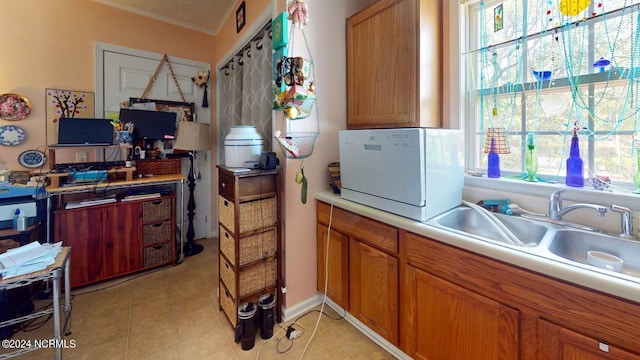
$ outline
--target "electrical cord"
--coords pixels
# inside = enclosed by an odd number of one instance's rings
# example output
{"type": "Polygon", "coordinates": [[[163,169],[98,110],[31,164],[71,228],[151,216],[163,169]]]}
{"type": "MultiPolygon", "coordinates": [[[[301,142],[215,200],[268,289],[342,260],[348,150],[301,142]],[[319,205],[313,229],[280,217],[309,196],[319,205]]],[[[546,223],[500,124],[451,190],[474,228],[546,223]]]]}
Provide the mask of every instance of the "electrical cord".
{"type": "Polygon", "coordinates": [[[324,315],[335,321],[342,321],[346,316],[346,312],[339,317],[334,317],[323,311],[326,302],[328,287],[328,261],[329,241],[333,215],[334,202],[341,198],[336,196],[331,203],[327,236],[325,263],[325,279],[323,301],[320,309],[313,309],[299,316],[292,322],[288,325],[284,326],[277,324],[280,328],[276,334],[270,339],[260,345],[255,359],[258,360],[262,347],[273,339],[276,339],[276,351],[281,354],[288,352],[293,347],[295,340],[299,338],[304,334],[305,330],[304,326],[298,323],[298,321],[312,313],[317,312],[319,313],[318,318],[315,324],[314,329],[301,354],[300,359],[302,359],[315,335],[319,326],[322,315],[324,315]],[[291,341],[288,348],[284,349],[280,349],[280,344],[285,338],[291,341]],[[282,331],[286,331],[285,337],[280,338],[276,338],[282,331]],[[296,329],[296,327],[300,327],[300,329],[296,329]]]}
{"type": "Polygon", "coordinates": [[[332,223],[334,205],[336,200],[340,199],[342,197],[336,197],[331,202],[329,218],[327,229],[327,234],[325,250],[325,275],[324,288],[323,299],[318,317],[312,333],[303,350],[300,356],[300,360],[303,358],[307,350],[317,331],[324,309],[326,302],[328,287],[329,249],[330,235],[332,223]]]}

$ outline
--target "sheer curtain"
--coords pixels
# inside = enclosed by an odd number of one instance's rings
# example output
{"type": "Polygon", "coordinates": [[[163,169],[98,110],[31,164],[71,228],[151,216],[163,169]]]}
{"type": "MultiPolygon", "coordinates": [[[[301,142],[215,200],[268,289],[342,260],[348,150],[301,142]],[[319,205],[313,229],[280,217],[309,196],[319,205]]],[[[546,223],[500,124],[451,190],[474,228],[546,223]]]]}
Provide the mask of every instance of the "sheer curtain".
{"type": "Polygon", "coordinates": [[[263,140],[263,150],[271,150],[272,132],[272,43],[269,23],[237,54],[230,59],[225,66],[221,68],[218,77],[221,83],[220,90],[220,108],[217,131],[218,149],[218,161],[224,160],[224,139],[231,126],[244,125],[255,125],[263,140]]]}

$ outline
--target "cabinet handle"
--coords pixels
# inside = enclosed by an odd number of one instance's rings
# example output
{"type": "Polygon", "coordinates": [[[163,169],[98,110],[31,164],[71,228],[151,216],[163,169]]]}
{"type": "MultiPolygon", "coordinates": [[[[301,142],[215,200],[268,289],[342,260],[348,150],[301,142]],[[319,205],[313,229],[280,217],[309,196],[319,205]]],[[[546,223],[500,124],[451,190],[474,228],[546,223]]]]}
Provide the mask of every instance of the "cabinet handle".
{"type": "Polygon", "coordinates": [[[230,267],[228,264],[228,263],[225,262],[225,266],[228,270],[230,267]]]}
{"type": "Polygon", "coordinates": [[[157,245],[153,246],[154,249],[158,250],[164,247],[166,245],[157,245]]]}
{"type": "Polygon", "coordinates": [[[227,238],[228,240],[229,236],[229,235],[226,231],[224,234],[225,238],[227,238]]]}
{"type": "Polygon", "coordinates": [[[224,188],[226,188],[226,183],[222,183],[221,187],[222,186],[224,188]]]}
{"type": "Polygon", "coordinates": [[[225,199],[223,203],[225,207],[228,207],[229,205],[228,201],[226,200],[225,199]]]}
{"type": "Polygon", "coordinates": [[[162,204],[163,200],[158,200],[156,201],[151,202],[156,205],[162,204]]]}
{"type": "Polygon", "coordinates": [[[160,227],[164,224],[162,223],[158,223],[156,224],[152,224],[152,226],[158,228],[156,227],[160,227]]]}

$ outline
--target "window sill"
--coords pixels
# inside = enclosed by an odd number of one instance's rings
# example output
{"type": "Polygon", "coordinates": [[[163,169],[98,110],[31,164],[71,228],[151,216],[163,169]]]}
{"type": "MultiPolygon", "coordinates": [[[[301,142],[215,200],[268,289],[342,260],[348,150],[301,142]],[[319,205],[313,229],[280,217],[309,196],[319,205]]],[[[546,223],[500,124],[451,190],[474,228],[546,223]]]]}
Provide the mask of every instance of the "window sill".
{"type": "Polygon", "coordinates": [[[620,190],[603,191],[594,189],[589,185],[582,188],[569,187],[562,183],[526,182],[528,181],[503,178],[496,179],[490,178],[465,175],[465,186],[468,186],[521,194],[544,197],[547,198],[553,192],[560,189],[565,189],[568,191],[562,194],[563,199],[576,202],[585,202],[606,205],[614,204],[631,208],[632,209],[638,209],[638,202],[640,195],[624,189],[620,190]]]}

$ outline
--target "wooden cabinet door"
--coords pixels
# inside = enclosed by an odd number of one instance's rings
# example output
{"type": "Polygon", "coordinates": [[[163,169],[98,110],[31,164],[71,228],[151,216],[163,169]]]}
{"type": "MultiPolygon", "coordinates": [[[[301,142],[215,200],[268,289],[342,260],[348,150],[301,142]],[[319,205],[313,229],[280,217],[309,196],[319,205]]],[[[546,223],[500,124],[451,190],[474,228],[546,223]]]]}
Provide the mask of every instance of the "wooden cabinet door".
{"type": "Polygon", "coordinates": [[[416,126],[418,85],[417,66],[417,25],[416,0],[378,1],[362,11],[347,19],[347,125],[348,129],[387,127],[403,127],[416,126]]]}
{"type": "Polygon", "coordinates": [[[539,339],[538,350],[540,359],[587,360],[640,360],[640,354],[636,354],[628,352],[605,342],[594,339],[541,319],[538,321],[539,329],[539,339]]]}
{"type": "MultiPolygon", "coordinates": [[[[409,265],[405,265],[405,302],[406,306],[402,308],[407,312],[408,322],[403,329],[403,343],[407,354],[416,359],[442,360],[467,359],[518,359],[519,339],[519,312],[498,302],[482,296],[409,265]]],[[[546,359],[556,359],[551,357],[546,359]]]]}
{"type": "Polygon", "coordinates": [[[328,226],[319,223],[317,226],[317,290],[324,293],[325,281],[327,281],[327,296],[341,307],[347,311],[349,310],[349,300],[348,293],[349,289],[348,276],[348,251],[349,241],[348,237],[332,229],[329,241],[329,248],[327,252],[327,240],[328,226]],[[326,271],[327,266],[328,268],[328,279],[325,279],[326,271]],[[328,251],[328,267],[326,264],[327,259],[326,254],[328,251]]]}
{"type": "Polygon", "coordinates": [[[115,206],[105,207],[102,215],[103,219],[104,234],[103,253],[103,275],[105,278],[131,272],[141,268],[142,239],[141,210],[141,202],[123,202],[115,206]]]}
{"type": "Polygon", "coordinates": [[[86,208],[56,211],[55,216],[55,241],[63,241],[64,246],[72,246],[71,257],[71,272],[70,277],[72,287],[77,287],[102,279],[103,275],[103,229],[102,231],[103,212],[101,206],[100,208],[86,208]]]}
{"type": "Polygon", "coordinates": [[[399,270],[398,259],[384,252],[351,238],[349,250],[349,284],[350,290],[349,295],[350,313],[393,344],[398,345],[398,332],[399,312],[398,308],[399,286],[399,270]]]}

